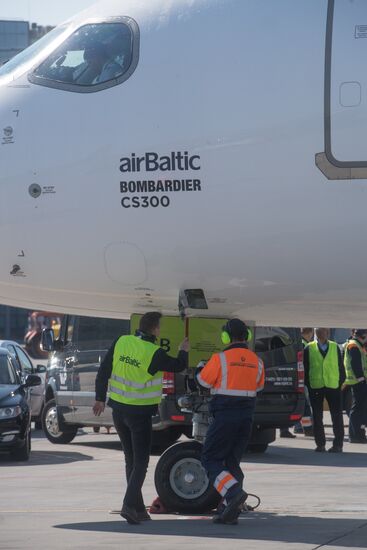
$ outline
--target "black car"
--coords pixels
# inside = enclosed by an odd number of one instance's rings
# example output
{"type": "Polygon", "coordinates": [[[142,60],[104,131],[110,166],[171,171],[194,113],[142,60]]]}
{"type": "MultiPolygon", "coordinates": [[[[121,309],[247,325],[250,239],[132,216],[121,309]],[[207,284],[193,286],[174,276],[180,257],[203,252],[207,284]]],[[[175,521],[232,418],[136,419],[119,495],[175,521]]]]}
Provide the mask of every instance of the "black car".
{"type": "Polygon", "coordinates": [[[35,375],[28,375],[24,383],[22,383],[10,353],[6,350],[0,348],[0,452],[5,451],[10,452],[13,460],[28,460],[30,455],[31,443],[31,428],[30,387],[41,385],[41,378],[35,375]]]}

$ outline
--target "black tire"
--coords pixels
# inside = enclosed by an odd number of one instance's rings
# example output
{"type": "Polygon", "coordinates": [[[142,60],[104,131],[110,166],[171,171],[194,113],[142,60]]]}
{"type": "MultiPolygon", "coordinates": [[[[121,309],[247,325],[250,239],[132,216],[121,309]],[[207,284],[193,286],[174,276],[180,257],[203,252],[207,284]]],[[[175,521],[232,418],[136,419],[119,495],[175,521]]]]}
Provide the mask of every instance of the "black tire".
{"type": "Polygon", "coordinates": [[[152,432],[152,442],[151,447],[153,451],[158,451],[162,452],[176,442],[182,434],[182,430],[177,428],[174,426],[161,430],[152,432]]]}
{"type": "Polygon", "coordinates": [[[157,464],[155,472],[155,486],[159,497],[167,510],[174,512],[187,513],[204,513],[214,509],[218,504],[221,498],[209,482],[201,465],[201,459],[202,445],[196,441],[188,441],[175,444],[164,452],[157,464]],[[186,476],[190,476],[191,480],[187,482],[186,476]]]}
{"type": "Polygon", "coordinates": [[[42,427],[47,438],[51,442],[55,444],[66,444],[71,442],[75,437],[79,428],[75,426],[68,426],[67,431],[62,431],[59,426],[57,414],[56,403],[55,399],[52,399],[45,404],[42,414],[42,427]]]}
{"type": "Polygon", "coordinates": [[[27,435],[25,439],[24,444],[22,447],[14,449],[11,453],[11,456],[13,460],[18,461],[28,461],[30,457],[31,447],[31,429],[29,428],[27,435]]]}
{"type": "Polygon", "coordinates": [[[247,449],[247,452],[254,453],[265,453],[268,447],[268,444],[264,443],[265,444],[250,444],[247,449]]]}

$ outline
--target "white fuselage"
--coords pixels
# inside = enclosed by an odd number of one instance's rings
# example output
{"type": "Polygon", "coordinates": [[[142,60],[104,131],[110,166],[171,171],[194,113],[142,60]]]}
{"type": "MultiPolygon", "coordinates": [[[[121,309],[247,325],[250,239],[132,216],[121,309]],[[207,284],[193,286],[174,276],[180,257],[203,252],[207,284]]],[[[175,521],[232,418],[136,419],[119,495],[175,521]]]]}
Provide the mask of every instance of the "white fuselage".
{"type": "MultiPolygon", "coordinates": [[[[363,250],[366,221],[367,176],[361,167],[358,176],[328,178],[316,165],[315,156],[325,151],[325,50],[329,2],[325,0],[104,0],[69,22],[75,28],[91,20],[120,16],[133,17],[140,30],[140,55],[135,71],[124,83],[93,93],[78,93],[32,84],[27,77],[33,67],[0,86],[0,132],[10,127],[0,146],[0,303],[86,315],[118,317],[153,309],[175,314],[180,289],[203,289],[209,308],[199,313],[210,316],[237,316],[264,325],[297,326],[364,326],[367,322],[367,256],[363,250]],[[31,185],[42,191],[38,198],[31,195],[31,185]]],[[[355,27],[367,22],[367,3],[335,0],[333,52],[345,51],[331,60],[331,142],[339,159],[356,162],[367,152],[364,134],[367,115],[367,75],[357,56],[347,57],[354,47],[367,49],[367,38],[354,36],[355,27]],[[345,32],[336,27],[347,21],[345,32]],[[360,103],[354,96],[361,89],[360,103]]]]}

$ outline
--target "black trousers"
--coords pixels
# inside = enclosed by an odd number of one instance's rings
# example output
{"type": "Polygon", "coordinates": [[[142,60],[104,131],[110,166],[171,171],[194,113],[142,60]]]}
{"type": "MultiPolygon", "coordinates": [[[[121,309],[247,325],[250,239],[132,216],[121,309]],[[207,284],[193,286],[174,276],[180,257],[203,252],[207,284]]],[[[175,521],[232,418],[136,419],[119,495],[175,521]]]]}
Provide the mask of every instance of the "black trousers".
{"type": "Polygon", "coordinates": [[[343,447],[344,433],[344,428],[342,406],[342,395],[340,389],[323,388],[319,389],[311,389],[310,387],[309,392],[311,405],[313,413],[314,435],[316,446],[325,447],[326,441],[323,420],[323,404],[325,397],[329,407],[332,420],[334,436],[333,446],[343,447]]]}
{"type": "Polygon", "coordinates": [[[152,431],[152,415],[140,412],[123,412],[119,410],[113,410],[113,418],[115,427],[121,441],[125,457],[125,463],[127,487],[123,503],[139,512],[145,511],[145,507],[142,492],[142,488],[146,475],[149,462],[151,445],[152,431]]]}
{"type": "Polygon", "coordinates": [[[360,427],[367,424],[367,386],[365,382],[357,384],[351,386],[352,396],[353,400],[350,412],[349,433],[349,437],[352,439],[364,439],[365,435],[365,430],[360,427]]]}

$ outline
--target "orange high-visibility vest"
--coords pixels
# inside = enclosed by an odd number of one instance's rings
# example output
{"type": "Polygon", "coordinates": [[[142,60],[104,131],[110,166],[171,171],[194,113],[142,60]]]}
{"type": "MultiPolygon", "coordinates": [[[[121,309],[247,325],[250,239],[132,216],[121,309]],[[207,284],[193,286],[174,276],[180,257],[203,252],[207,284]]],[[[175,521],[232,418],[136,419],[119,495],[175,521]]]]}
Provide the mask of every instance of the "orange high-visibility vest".
{"type": "Polygon", "coordinates": [[[264,385],[264,367],[263,362],[253,351],[243,348],[232,348],[218,354],[214,354],[197,377],[200,384],[205,387],[211,389],[211,394],[216,395],[220,395],[244,397],[256,397],[257,393],[263,389],[264,385]]]}

